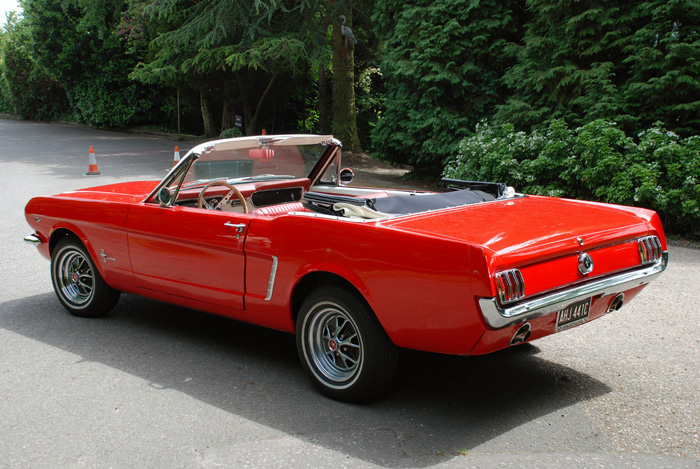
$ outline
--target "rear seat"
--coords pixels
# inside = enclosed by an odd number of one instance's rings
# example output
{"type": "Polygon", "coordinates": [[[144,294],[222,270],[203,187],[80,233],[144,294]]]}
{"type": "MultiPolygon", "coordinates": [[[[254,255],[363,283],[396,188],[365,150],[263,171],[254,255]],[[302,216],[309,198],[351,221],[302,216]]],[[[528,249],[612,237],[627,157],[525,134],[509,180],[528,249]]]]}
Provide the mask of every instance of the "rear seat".
{"type": "Polygon", "coordinates": [[[302,204],[301,202],[291,202],[283,204],[274,205],[258,208],[252,211],[251,213],[256,215],[271,216],[285,214],[294,211],[308,211],[302,204]]]}

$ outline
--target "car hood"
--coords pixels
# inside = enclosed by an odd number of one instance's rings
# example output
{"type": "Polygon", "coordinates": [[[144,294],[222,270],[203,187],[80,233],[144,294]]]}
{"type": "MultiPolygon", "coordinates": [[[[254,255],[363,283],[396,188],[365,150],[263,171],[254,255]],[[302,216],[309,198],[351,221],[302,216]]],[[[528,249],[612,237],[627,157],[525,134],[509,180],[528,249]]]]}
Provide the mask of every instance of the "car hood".
{"type": "Polygon", "coordinates": [[[97,200],[135,203],[144,200],[153,190],[160,181],[138,181],[136,182],[127,182],[93,187],[65,192],[58,195],[58,197],[62,197],[97,200]]]}
{"type": "Polygon", "coordinates": [[[407,231],[457,240],[480,246],[489,257],[516,263],[521,259],[544,259],[560,255],[564,252],[574,252],[581,249],[582,242],[589,249],[636,237],[652,230],[650,222],[653,212],[643,209],[573,200],[534,196],[527,196],[442,210],[386,221],[386,226],[407,231]]]}

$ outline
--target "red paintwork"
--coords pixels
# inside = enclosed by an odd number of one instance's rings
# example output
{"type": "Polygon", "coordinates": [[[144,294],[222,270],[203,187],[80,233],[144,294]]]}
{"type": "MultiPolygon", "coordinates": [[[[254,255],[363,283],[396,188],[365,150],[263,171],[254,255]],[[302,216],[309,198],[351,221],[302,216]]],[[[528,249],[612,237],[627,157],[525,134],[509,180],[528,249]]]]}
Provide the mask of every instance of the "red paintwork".
{"type": "MultiPolygon", "coordinates": [[[[592,256],[599,276],[639,266],[635,238],[655,234],[667,249],[662,227],[654,211],[542,197],[528,197],[457,208],[375,222],[358,223],[340,219],[294,215],[267,216],[211,211],[185,207],[164,208],[144,201],[157,182],[138,182],[105,186],[32,199],[26,206],[26,218],[42,242],[40,253],[50,259],[49,239],[60,230],[72,231],[84,242],[106,282],[117,289],[286,331],[294,332],[293,294],[306,276],[323,271],[344,279],[363,295],[394,343],[398,346],[451,354],[481,354],[507,347],[518,325],[495,330],[488,327],[477,308],[478,299],[497,295],[491,276],[501,269],[519,268],[524,276],[529,296],[583,280],[575,265],[578,254],[584,250],[592,256]],[[274,255],[278,262],[272,298],[266,300],[274,255]],[[226,222],[246,225],[240,237],[226,222]],[[115,261],[104,261],[98,256],[102,249],[115,261]],[[583,248],[577,241],[578,236],[584,240],[583,248]]],[[[308,178],[289,181],[258,182],[238,186],[247,198],[257,190],[286,187],[310,187],[308,178]]],[[[532,320],[533,340],[555,332],[552,315],[532,320]]],[[[612,298],[594,298],[590,319],[603,315],[612,298]]],[[[630,300],[641,288],[625,292],[630,300]]]]}
{"type": "MultiPolygon", "coordinates": [[[[596,266],[596,275],[602,276],[636,265],[640,260],[634,240],[642,233],[663,235],[660,223],[654,212],[648,210],[571,200],[529,196],[525,198],[452,209],[465,215],[447,218],[445,211],[400,219],[388,224],[394,227],[435,236],[447,237],[481,246],[489,262],[488,268],[490,272],[518,267],[525,276],[529,294],[534,294],[585,279],[576,269],[578,252],[585,251],[591,255],[596,266]],[[584,248],[578,244],[577,237],[583,238],[584,248]],[[527,281],[534,278],[535,282],[527,281]]],[[[479,292],[479,296],[495,296],[495,291],[490,284],[488,292],[479,292]]]]}

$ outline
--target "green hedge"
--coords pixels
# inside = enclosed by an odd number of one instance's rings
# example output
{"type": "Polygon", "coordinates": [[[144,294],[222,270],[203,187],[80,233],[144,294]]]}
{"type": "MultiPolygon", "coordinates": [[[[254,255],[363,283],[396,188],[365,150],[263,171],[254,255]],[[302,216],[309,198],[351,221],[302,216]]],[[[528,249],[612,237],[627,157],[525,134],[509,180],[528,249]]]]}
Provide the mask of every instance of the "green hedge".
{"type": "Polygon", "coordinates": [[[546,131],[516,132],[511,124],[498,126],[482,123],[477,126],[475,133],[461,142],[459,154],[447,162],[443,177],[504,182],[523,193],[591,200],[650,208],[658,212],[668,233],[700,239],[700,136],[682,138],[658,124],[633,138],[627,136],[613,121],[597,120],[579,128],[571,129],[562,121],[553,121],[546,131]]]}

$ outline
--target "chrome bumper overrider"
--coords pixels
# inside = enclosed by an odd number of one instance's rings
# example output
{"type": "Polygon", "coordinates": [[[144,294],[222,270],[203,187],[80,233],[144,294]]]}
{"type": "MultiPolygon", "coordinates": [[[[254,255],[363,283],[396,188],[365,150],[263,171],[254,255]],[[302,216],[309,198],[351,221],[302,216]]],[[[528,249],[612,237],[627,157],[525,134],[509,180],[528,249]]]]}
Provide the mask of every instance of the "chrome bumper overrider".
{"type": "Polygon", "coordinates": [[[594,296],[613,294],[650,283],[667,268],[668,254],[666,250],[657,262],[642,269],[615,275],[579,286],[519,303],[505,308],[499,305],[496,298],[484,298],[479,300],[481,312],[489,326],[496,329],[501,328],[553,313],[562,309],[573,302],[594,296]]]}
{"type": "Polygon", "coordinates": [[[35,246],[37,246],[41,245],[41,241],[37,236],[33,235],[29,235],[23,238],[24,241],[35,246]]]}

